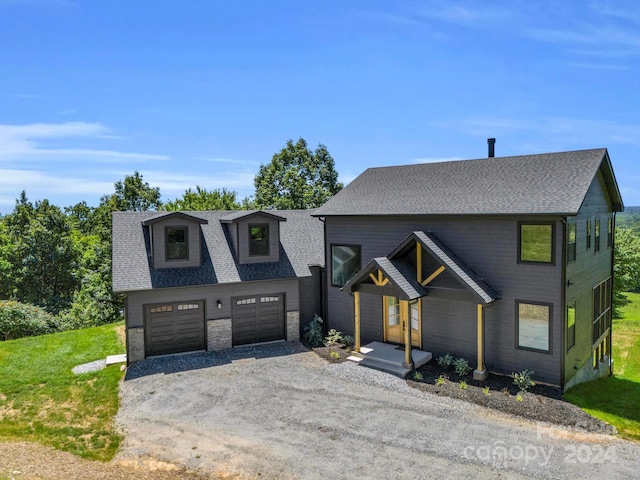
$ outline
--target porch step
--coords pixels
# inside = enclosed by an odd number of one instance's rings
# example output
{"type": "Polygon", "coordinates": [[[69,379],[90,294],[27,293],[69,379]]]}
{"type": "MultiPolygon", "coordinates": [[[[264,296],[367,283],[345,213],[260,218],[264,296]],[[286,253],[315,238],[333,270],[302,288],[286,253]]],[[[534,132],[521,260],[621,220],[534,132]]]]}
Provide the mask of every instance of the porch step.
{"type": "MultiPolygon", "coordinates": [[[[390,373],[398,376],[404,379],[412,370],[404,367],[404,351],[395,345],[378,342],[373,342],[360,348],[360,353],[354,351],[348,360],[353,361],[361,365],[390,373]]],[[[432,359],[432,354],[418,349],[412,349],[412,358],[415,368],[418,368],[432,359]]]]}
{"type": "Polygon", "coordinates": [[[400,366],[396,363],[390,362],[386,360],[382,359],[375,358],[363,358],[359,363],[360,366],[364,366],[370,368],[388,373],[395,375],[401,378],[405,378],[412,370],[400,366]]]}

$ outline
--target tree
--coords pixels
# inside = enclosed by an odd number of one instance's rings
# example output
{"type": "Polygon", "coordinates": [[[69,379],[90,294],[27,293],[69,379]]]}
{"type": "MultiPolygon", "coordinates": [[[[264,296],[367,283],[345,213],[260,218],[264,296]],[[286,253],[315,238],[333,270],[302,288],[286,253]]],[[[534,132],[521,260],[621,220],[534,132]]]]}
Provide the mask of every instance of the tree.
{"type": "Polygon", "coordinates": [[[338,174],[335,169],[334,161],[325,146],[320,143],[314,153],[309,149],[305,140],[300,138],[296,144],[289,140],[286,145],[279,153],[275,154],[269,164],[260,166],[260,169],[254,180],[256,192],[255,203],[258,208],[293,209],[302,209],[319,207],[344,186],[338,180],[338,174]]]}
{"type": "Polygon", "coordinates": [[[628,303],[624,292],[632,291],[636,292],[640,291],[640,237],[630,229],[617,227],[615,234],[614,289],[614,311],[628,303]]]}
{"type": "Polygon", "coordinates": [[[237,192],[228,190],[224,188],[209,191],[205,188],[197,186],[195,192],[190,188],[186,190],[182,197],[170,202],[164,203],[164,208],[169,211],[192,211],[215,210],[237,210],[242,208],[237,199],[237,192]]]}

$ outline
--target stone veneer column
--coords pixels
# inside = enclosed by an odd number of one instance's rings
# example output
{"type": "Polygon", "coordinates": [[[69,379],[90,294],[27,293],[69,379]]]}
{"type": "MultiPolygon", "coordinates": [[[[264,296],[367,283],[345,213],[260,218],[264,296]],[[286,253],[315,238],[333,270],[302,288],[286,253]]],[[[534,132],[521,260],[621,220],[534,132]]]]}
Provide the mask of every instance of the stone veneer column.
{"type": "Polygon", "coordinates": [[[232,346],[232,323],[230,318],[223,319],[207,320],[208,351],[218,351],[231,348],[232,346]]]}
{"type": "Polygon", "coordinates": [[[300,315],[299,311],[288,311],[287,314],[287,323],[286,327],[287,341],[300,341],[300,315]]]}
{"type": "Polygon", "coordinates": [[[127,329],[127,363],[131,364],[145,359],[144,328],[143,327],[136,327],[127,329]]]}

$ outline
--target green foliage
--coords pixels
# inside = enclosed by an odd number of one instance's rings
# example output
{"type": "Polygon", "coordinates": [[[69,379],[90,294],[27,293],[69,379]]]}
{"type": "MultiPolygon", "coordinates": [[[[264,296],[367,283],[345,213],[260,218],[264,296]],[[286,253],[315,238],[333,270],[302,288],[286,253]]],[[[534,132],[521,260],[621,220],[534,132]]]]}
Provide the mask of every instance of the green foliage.
{"type": "Polygon", "coordinates": [[[122,438],[115,428],[114,418],[118,408],[118,384],[123,375],[118,366],[111,366],[99,371],[78,375],[72,374],[72,367],[125,351],[118,338],[115,325],[100,327],[3,342],[0,354],[0,409],[3,413],[0,423],[0,438],[9,441],[36,442],[79,455],[84,458],[107,461],[114,457],[122,438]]]}
{"type": "Polygon", "coordinates": [[[439,367],[443,369],[447,369],[452,365],[454,361],[454,357],[453,356],[449,354],[445,354],[437,359],[437,363],[439,367]]]}
{"type": "Polygon", "coordinates": [[[330,353],[330,357],[336,360],[340,359],[341,358],[341,354],[339,352],[332,350],[330,353]]]}
{"type": "Polygon", "coordinates": [[[170,202],[164,203],[164,209],[170,211],[193,211],[216,210],[237,210],[242,209],[242,205],[237,201],[237,192],[224,189],[208,190],[197,185],[195,192],[190,188],[186,190],[182,197],[170,202]]]}
{"type": "Polygon", "coordinates": [[[319,207],[344,186],[339,182],[333,159],[324,145],[320,144],[314,152],[309,149],[305,140],[301,138],[295,144],[290,139],[282,150],[273,156],[271,162],[265,165],[261,165],[260,169],[254,180],[256,192],[255,201],[257,208],[278,209],[303,209],[319,207]]]}
{"type": "Polygon", "coordinates": [[[489,386],[484,386],[483,388],[482,386],[482,391],[485,396],[489,396],[490,390],[489,386]]]}
{"type": "Polygon", "coordinates": [[[464,380],[460,380],[458,384],[460,389],[462,390],[466,390],[468,386],[467,382],[464,380]]]}
{"type": "Polygon", "coordinates": [[[0,340],[8,340],[51,333],[56,332],[59,328],[57,319],[40,307],[9,300],[0,300],[0,340]]]}
{"type": "Polygon", "coordinates": [[[513,373],[509,376],[513,379],[513,384],[518,387],[519,391],[524,392],[528,391],[532,387],[536,385],[532,378],[534,371],[526,369],[519,372],[513,373]]]}
{"type": "Polygon", "coordinates": [[[435,380],[435,384],[438,385],[442,385],[444,384],[446,380],[446,376],[443,374],[442,374],[435,380]]]}
{"type": "Polygon", "coordinates": [[[344,346],[348,348],[352,348],[355,343],[354,337],[347,335],[343,336],[342,332],[338,331],[335,329],[330,329],[328,334],[325,338],[325,343],[331,345],[339,345],[344,346]]]}
{"type": "Polygon", "coordinates": [[[522,402],[524,397],[523,396],[522,392],[520,392],[516,395],[516,399],[518,402],[522,402]]]}
{"type": "Polygon", "coordinates": [[[424,379],[424,378],[423,374],[419,371],[415,371],[413,374],[413,379],[416,381],[422,382],[424,379]]]}
{"type": "Polygon", "coordinates": [[[321,317],[317,315],[315,315],[313,320],[305,328],[305,334],[303,335],[303,339],[306,344],[311,347],[319,347],[324,345],[323,324],[324,323],[321,317]]]}
{"type": "Polygon", "coordinates": [[[462,358],[458,358],[453,362],[454,370],[456,374],[462,377],[468,375],[471,371],[472,370],[468,363],[466,359],[462,358]]]}
{"type": "Polygon", "coordinates": [[[640,235],[629,229],[617,227],[615,234],[615,252],[614,275],[614,312],[616,317],[620,316],[619,309],[625,305],[627,300],[623,292],[640,292],[640,235]]]}

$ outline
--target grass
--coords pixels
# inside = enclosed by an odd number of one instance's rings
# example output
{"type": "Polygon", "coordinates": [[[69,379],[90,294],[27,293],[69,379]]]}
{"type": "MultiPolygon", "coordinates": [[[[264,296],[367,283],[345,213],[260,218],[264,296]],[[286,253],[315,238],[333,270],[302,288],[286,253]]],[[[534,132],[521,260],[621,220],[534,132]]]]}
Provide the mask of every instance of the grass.
{"type": "Polygon", "coordinates": [[[109,461],[115,454],[123,438],[115,431],[114,418],[118,408],[118,384],[123,375],[118,365],[108,367],[100,371],[77,375],[71,371],[74,366],[104,358],[108,355],[124,353],[124,347],[118,336],[116,329],[121,327],[121,323],[104,326],[8,341],[0,342],[0,439],[41,443],[88,459],[109,461]]]}
{"type": "Polygon", "coordinates": [[[613,425],[617,428],[621,437],[634,440],[640,441],[640,375],[640,294],[628,293],[627,295],[631,303],[621,309],[622,318],[613,320],[613,345],[614,375],[591,382],[581,384],[571,389],[565,393],[565,398],[571,402],[579,406],[588,413],[613,425]]]}

